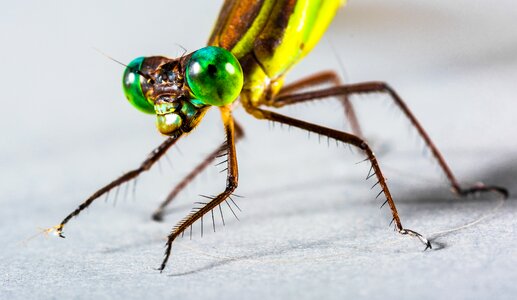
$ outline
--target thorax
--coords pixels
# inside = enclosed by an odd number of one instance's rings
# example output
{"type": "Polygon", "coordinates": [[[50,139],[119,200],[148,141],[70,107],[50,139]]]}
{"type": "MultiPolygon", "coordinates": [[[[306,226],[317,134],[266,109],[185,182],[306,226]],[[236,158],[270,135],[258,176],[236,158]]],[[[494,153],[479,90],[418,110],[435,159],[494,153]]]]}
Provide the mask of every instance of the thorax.
{"type": "Polygon", "coordinates": [[[209,44],[225,48],[231,51],[239,60],[243,68],[245,78],[241,101],[254,106],[258,106],[271,99],[280,91],[286,74],[293,66],[312,50],[327,28],[340,5],[344,4],[344,0],[266,0],[258,1],[244,0],[238,1],[226,0],[209,41],[209,44]]]}

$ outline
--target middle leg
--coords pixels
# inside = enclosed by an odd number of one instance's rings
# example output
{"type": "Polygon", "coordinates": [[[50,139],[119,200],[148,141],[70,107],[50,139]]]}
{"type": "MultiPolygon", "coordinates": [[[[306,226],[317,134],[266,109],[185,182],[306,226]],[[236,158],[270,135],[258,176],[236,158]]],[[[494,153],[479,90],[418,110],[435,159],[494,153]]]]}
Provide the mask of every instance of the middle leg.
{"type": "Polygon", "coordinates": [[[344,132],[332,129],[282,115],[274,112],[258,108],[246,106],[247,111],[257,118],[268,120],[292,126],[332,138],[343,143],[352,145],[358,148],[364,152],[371,164],[370,173],[373,169],[373,174],[368,174],[367,179],[375,175],[378,181],[377,183],[382,189],[381,193],[385,195],[386,199],[383,205],[388,204],[393,218],[391,223],[394,223],[396,230],[401,234],[416,237],[426,246],[425,250],[433,248],[432,247],[431,243],[423,236],[417,232],[403,227],[395,204],[379,164],[373,152],[366,142],[358,136],[344,132]]]}
{"type": "MultiPolygon", "coordinates": [[[[323,71],[286,85],[282,88],[278,96],[266,103],[267,106],[271,106],[276,108],[280,108],[294,103],[283,101],[277,99],[282,99],[282,96],[286,96],[303,90],[309,88],[315,88],[325,84],[330,84],[334,86],[339,86],[343,84],[335,71],[323,71]]],[[[347,94],[340,95],[346,117],[353,133],[357,136],[364,138],[358,119],[353,106],[347,94]]],[[[311,101],[316,99],[305,99],[296,103],[311,101]]]]}

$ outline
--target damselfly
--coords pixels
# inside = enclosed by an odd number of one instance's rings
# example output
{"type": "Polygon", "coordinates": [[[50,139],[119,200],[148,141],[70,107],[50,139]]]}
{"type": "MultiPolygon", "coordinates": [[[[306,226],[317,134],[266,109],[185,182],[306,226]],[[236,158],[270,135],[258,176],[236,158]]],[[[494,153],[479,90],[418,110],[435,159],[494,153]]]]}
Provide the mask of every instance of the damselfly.
{"type": "Polygon", "coordinates": [[[164,270],[171,253],[173,242],[203,216],[219,208],[221,203],[231,198],[238,184],[238,171],[235,144],[243,135],[243,129],[235,121],[232,115],[233,109],[239,102],[246,112],[258,119],[284,124],[318,134],[355,147],[365,155],[371,166],[368,178],[375,177],[381,190],[378,196],[383,195],[392,215],[392,221],[398,233],[418,238],[427,249],[432,247],[430,242],[422,235],[403,226],[379,163],[370,147],[363,137],[360,126],[349,97],[355,94],[386,93],[410,121],[424,141],[446,176],[453,192],[462,196],[477,192],[494,191],[507,196],[505,188],[480,184],[469,188],[461,187],[439,151],[398,94],[385,82],[366,82],[351,84],[342,84],[334,71],[321,72],[284,86],[284,78],[292,67],[313,49],[331,22],[338,9],[346,1],[340,0],[226,0],[206,47],[177,58],[158,56],[136,58],[127,65],[123,77],[123,88],[128,101],[143,113],[155,114],[158,131],[169,137],[147,156],[139,167],[126,173],[95,192],[53,228],[61,237],[65,225],[102,195],[135,178],[152,167],[181,137],[187,134],[199,124],[208,109],[215,107],[220,110],[227,140],[215,148],[213,152],[175,187],[152,217],[157,220],[161,219],[165,208],[188,183],[217,157],[227,156],[227,187],[217,196],[211,197],[176,225],[167,237],[165,255],[159,270],[164,270]],[[330,97],[338,97],[343,104],[344,114],[351,126],[351,133],[328,128],[273,112],[269,108],[280,108],[305,102],[325,100],[330,97]],[[334,87],[321,88],[326,84],[334,87]],[[305,88],[313,88],[308,93],[305,88]]]}

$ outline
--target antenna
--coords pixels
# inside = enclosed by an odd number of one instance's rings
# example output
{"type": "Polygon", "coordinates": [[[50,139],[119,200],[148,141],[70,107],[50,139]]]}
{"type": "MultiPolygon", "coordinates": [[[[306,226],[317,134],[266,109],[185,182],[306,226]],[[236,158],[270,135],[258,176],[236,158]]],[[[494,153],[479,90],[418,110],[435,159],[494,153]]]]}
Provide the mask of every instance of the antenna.
{"type": "MultiPolygon", "coordinates": [[[[102,55],[111,60],[127,68],[129,68],[129,66],[112,57],[108,55],[102,51],[95,47],[93,47],[93,49],[102,55]]],[[[149,75],[144,73],[139,70],[132,68],[132,71],[143,77],[149,81],[154,81],[149,75]]]]}

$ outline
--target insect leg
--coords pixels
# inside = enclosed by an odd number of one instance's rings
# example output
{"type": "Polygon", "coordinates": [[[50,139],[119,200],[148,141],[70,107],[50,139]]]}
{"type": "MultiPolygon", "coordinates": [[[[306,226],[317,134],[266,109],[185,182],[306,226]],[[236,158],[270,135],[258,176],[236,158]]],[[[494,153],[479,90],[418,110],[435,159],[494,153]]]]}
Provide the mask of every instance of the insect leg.
{"type": "Polygon", "coordinates": [[[90,205],[94,201],[114,188],[139,176],[143,172],[149,170],[153,164],[157,162],[161,156],[163,156],[172,145],[179,139],[180,135],[176,136],[173,136],[167,139],[150,153],[138,168],[132,170],[124,174],[98,190],[89,197],[72,212],[63,219],[60,224],[54,227],[59,236],[63,237],[62,232],[65,225],[69,220],[76,216],[90,205]]]}
{"type": "Polygon", "coordinates": [[[391,211],[395,228],[400,234],[413,236],[418,238],[426,247],[425,249],[432,248],[430,242],[423,236],[417,232],[403,227],[396,207],[385,179],[382,172],[379,164],[373,152],[366,142],[359,137],[352,134],[328,128],[289,117],[273,112],[257,108],[247,107],[248,111],[256,117],[260,119],[264,119],[296,127],[325,136],[335,139],[344,143],[352,145],[360,149],[364,152],[371,164],[371,169],[376,177],[382,190],[382,192],[386,198],[386,201],[391,211]]]}
{"type": "Polygon", "coordinates": [[[207,213],[218,207],[219,204],[229,198],[238,185],[238,170],[235,146],[235,140],[236,132],[233,118],[229,109],[225,107],[221,107],[221,112],[226,134],[227,140],[225,144],[228,155],[227,181],[225,190],[203,206],[188,215],[174,227],[168,237],[166,245],[165,255],[160,267],[159,270],[163,272],[171,253],[172,242],[194,223],[201,218],[207,213]]]}
{"type": "MultiPolygon", "coordinates": [[[[339,86],[343,84],[335,71],[323,71],[286,85],[282,88],[278,96],[271,101],[267,102],[266,105],[278,108],[294,103],[283,102],[279,96],[292,94],[292,93],[301,91],[308,88],[314,88],[326,84],[330,84],[334,86],[339,86]]],[[[356,136],[363,137],[363,135],[359,124],[358,119],[352,104],[347,94],[341,95],[341,100],[344,107],[346,117],[350,125],[352,131],[356,136]]],[[[306,99],[304,101],[318,100],[316,99],[306,99]]]]}
{"type": "MultiPolygon", "coordinates": [[[[153,220],[158,221],[162,220],[165,209],[185,187],[200,173],[208,166],[218,157],[225,153],[225,150],[228,148],[224,145],[222,145],[211,153],[199,164],[187,175],[178,183],[156,210],[152,215],[153,220]]],[[[238,123],[234,121],[235,133],[235,141],[237,142],[244,136],[244,132],[242,128],[238,123]]]]}
{"type": "Polygon", "coordinates": [[[402,111],[404,115],[408,118],[419,134],[445,174],[449,182],[453,192],[461,196],[466,196],[473,193],[490,191],[499,193],[506,198],[508,196],[508,192],[506,188],[497,186],[478,184],[468,188],[462,188],[440,152],[427,133],[406,104],[396,92],[387,84],[383,82],[362,82],[364,83],[349,84],[310,92],[285,95],[287,94],[279,95],[275,101],[286,105],[317,99],[335,96],[358,94],[379,93],[387,93],[395,103],[402,111]]]}
{"type": "Polygon", "coordinates": [[[376,177],[382,190],[382,192],[386,198],[386,201],[391,211],[395,228],[400,234],[413,236],[418,238],[427,247],[424,249],[432,248],[430,242],[423,236],[417,232],[403,227],[394,202],[384,176],[382,172],[379,164],[373,152],[366,142],[361,138],[355,135],[310,123],[289,117],[273,112],[257,108],[247,107],[247,110],[256,117],[260,119],[264,119],[296,127],[325,136],[335,139],[344,143],[352,145],[360,149],[364,152],[371,164],[371,169],[376,177]]]}

